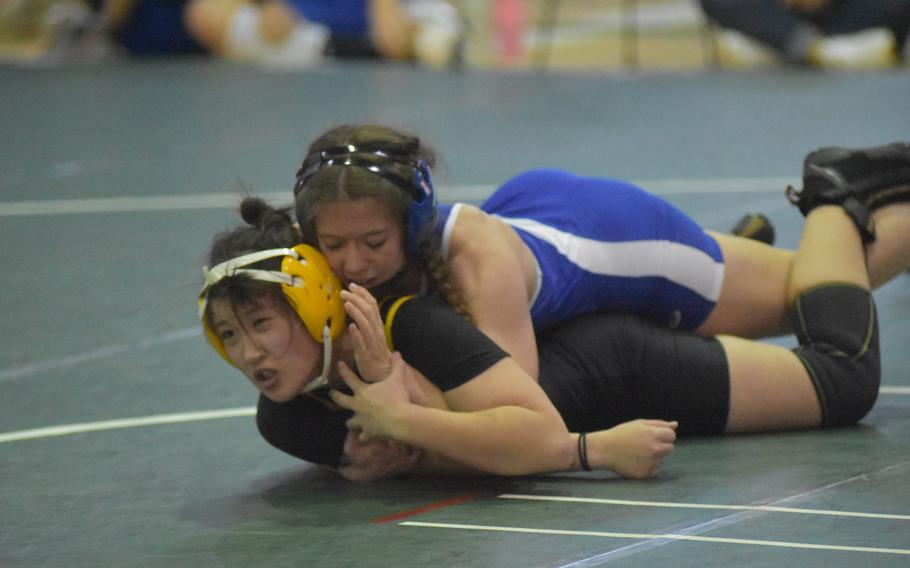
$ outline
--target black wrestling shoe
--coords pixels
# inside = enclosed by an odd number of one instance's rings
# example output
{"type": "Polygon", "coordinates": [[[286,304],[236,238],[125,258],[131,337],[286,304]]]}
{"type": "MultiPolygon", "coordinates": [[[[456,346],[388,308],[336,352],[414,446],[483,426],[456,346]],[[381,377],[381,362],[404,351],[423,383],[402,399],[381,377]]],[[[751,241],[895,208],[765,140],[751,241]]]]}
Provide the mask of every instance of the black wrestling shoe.
{"type": "Polygon", "coordinates": [[[865,242],[871,242],[875,240],[870,212],[889,203],[910,200],[910,144],[901,142],[875,147],[855,149],[835,147],[822,148],[811,153],[804,159],[803,188],[800,192],[791,187],[787,187],[787,197],[805,215],[817,206],[828,204],[842,205],[853,219],[860,231],[865,242]]]}
{"type": "Polygon", "coordinates": [[[769,245],[773,245],[775,241],[775,230],[773,225],[769,219],[763,214],[751,213],[747,213],[735,224],[731,230],[731,234],[755,240],[769,245]]]}

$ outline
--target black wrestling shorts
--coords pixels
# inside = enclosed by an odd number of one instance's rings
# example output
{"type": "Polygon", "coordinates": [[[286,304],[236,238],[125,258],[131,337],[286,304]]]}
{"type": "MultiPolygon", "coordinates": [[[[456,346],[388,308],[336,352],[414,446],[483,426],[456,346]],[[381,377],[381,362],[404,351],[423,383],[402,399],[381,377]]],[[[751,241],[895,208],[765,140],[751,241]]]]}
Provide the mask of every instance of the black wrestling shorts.
{"type": "Polygon", "coordinates": [[[702,338],[690,332],[669,329],[628,314],[588,314],[563,323],[543,333],[538,339],[540,366],[540,382],[572,432],[587,432],[605,429],[621,423],[639,418],[678,420],[680,435],[702,435],[723,433],[728,418],[730,386],[728,365],[722,347],[716,340],[702,338]]]}

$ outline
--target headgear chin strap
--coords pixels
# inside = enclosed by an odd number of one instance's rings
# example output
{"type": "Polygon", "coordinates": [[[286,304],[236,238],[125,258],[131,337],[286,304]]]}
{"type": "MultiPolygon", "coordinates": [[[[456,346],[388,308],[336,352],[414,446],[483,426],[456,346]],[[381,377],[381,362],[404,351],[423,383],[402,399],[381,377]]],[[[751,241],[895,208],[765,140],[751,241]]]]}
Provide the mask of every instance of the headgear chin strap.
{"type": "Polygon", "coordinates": [[[378,147],[374,144],[357,146],[351,144],[330,148],[309,154],[298,172],[294,192],[296,196],[311,177],[323,169],[334,166],[347,167],[356,167],[370,172],[392,183],[408,194],[413,199],[407,210],[407,225],[406,244],[409,254],[415,254],[432,235],[438,216],[436,195],[432,183],[429,165],[423,160],[416,160],[388,149],[378,147]]]}
{"type": "Polygon", "coordinates": [[[343,330],[346,316],[340,296],[341,284],[320,252],[309,245],[300,244],[290,248],[268,249],[230,259],[211,268],[203,267],[205,282],[200,293],[198,311],[207,339],[216,351],[231,365],[236,365],[230,358],[222,341],[215,331],[209,327],[205,317],[210,289],[224,279],[241,275],[262,281],[279,283],[286,298],[313,338],[324,345],[322,374],[306,386],[304,393],[326,384],[331,363],[332,342],[340,336],[343,330]],[[246,267],[264,260],[283,256],[280,271],[258,269],[246,267]]]}

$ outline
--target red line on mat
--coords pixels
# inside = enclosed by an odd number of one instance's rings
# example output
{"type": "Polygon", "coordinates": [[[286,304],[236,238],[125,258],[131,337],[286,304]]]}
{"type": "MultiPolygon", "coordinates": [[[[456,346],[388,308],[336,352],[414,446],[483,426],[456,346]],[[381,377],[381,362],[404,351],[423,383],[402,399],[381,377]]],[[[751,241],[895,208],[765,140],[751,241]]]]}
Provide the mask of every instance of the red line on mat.
{"type": "Polygon", "coordinates": [[[479,493],[469,493],[467,494],[432,503],[413,509],[377,518],[371,521],[372,524],[382,524],[396,521],[401,519],[438,509],[456,505],[470,501],[478,497],[479,493]]]}

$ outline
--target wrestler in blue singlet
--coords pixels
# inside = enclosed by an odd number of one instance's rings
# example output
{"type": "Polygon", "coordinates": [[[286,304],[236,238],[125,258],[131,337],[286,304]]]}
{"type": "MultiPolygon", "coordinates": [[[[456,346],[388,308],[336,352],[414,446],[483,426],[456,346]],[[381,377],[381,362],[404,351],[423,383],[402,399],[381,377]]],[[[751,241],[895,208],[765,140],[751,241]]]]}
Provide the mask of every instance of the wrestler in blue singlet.
{"type": "MultiPolygon", "coordinates": [[[[555,170],[531,170],[508,180],[480,208],[512,226],[533,253],[539,266],[539,281],[531,312],[534,327],[539,331],[579,314],[598,311],[616,311],[640,315],[671,327],[695,329],[706,319],[717,301],[723,279],[723,258],[719,245],[696,223],[671,204],[629,183],[605,178],[587,178],[555,170]]],[[[443,236],[443,250],[447,251],[448,237],[460,207],[441,205],[438,229],[443,236]]]]}
{"type": "MultiPolygon", "coordinates": [[[[189,0],[137,0],[130,5],[126,20],[112,34],[118,44],[130,54],[136,56],[189,55],[200,55],[208,52],[189,32],[184,25],[184,12],[189,0]]],[[[97,12],[101,12],[103,5],[103,0],[90,0],[89,5],[97,12]]]]}
{"type": "Polygon", "coordinates": [[[290,4],[308,21],[321,24],[329,28],[333,37],[348,39],[369,37],[369,22],[366,0],[290,0],[290,4]]]}

